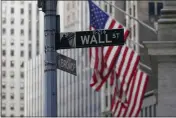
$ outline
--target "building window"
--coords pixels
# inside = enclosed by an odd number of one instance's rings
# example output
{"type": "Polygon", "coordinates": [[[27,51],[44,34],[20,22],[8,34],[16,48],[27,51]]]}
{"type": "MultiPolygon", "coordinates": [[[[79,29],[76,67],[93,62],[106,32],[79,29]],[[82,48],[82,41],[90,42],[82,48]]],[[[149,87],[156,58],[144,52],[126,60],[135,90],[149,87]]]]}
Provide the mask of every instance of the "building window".
{"type": "Polygon", "coordinates": [[[39,47],[37,47],[36,55],[39,55],[39,47]]]}
{"type": "Polygon", "coordinates": [[[15,45],[14,44],[14,42],[11,42],[11,46],[15,45]]]}
{"type": "Polygon", "coordinates": [[[6,115],[4,114],[0,115],[3,117],[6,117],[6,115]]]}
{"type": "Polygon", "coordinates": [[[136,37],[136,25],[134,25],[134,31],[133,29],[134,33],[134,37],[136,37]]]}
{"type": "Polygon", "coordinates": [[[39,40],[39,31],[38,29],[36,33],[37,37],[37,40],[39,40]]]}
{"type": "Polygon", "coordinates": [[[73,12],[72,16],[73,14],[73,18],[72,18],[74,21],[75,17],[75,12],[73,12]]]}
{"type": "MultiPolygon", "coordinates": [[[[112,5],[109,6],[110,11],[111,15],[113,10],[112,5]]],[[[111,4],[113,4],[112,1],[111,4]]]]}
{"type": "Polygon", "coordinates": [[[2,110],[6,110],[6,104],[4,103],[2,103],[2,110]]]}
{"type": "Polygon", "coordinates": [[[24,57],[24,51],[21,51],[20,54],[21,57],[24,57]]]}
{"type": "Polygon", "coordinates": [[[24,15],[24,9],[22,7],[20,11],[22,15],[23,13],[24,15]]]}
{"type": "Polygon", "coordinates": [[[2,18],[2,23],[5,24],[6,24],[6,18],[2,18]]]}
{"type": "Polygon", "coordinates": [[[133,12],[134,18],[136,15],[136,7],[137,6],[133,5],[133,12]]]}
{"type": "Polygon", "coordinates": [[[32,54],[31,49],[32,51],[32,45],[30,43],[28,46],[29,51],[28,54],[30,60],[32,56],[32,54]]]}
{"type": "Polygon", "coordinates": [[[108,82],[106,82],[105,84],[106,90],[108,87],[108,82]]]}
{"type": "Polygon", "coordinates": [[[14,12],[14,8],[11,8],[11,14],[15,13],[14,12]]]}
{"type": "Polygon", "coordinates": [[[21,19],[21,25],[25,24],[24,23],[24,19],[21,19]]]}
{"type": "Polygon", "coordinates": [[[30,60],[32,57],[32,52],[30,50],[28,54],[29,58],[30,60]]]}
{"type": "Polygon", "coordinates": [[[149,12],[148,10],[149,16],[154,16],[155,14],[155,6],[154,2],[149,2],[149,10],[148,8],[149,12]]]}
{"type": "Polygon", "coordinates": [[[113,95],[112,94],[110,95],[111,103],[109,104],[112,104],[113,95]]]}
{"type": "Polygon", "coordinates": [[[67,9],[69,12],[70,7],[70,3],[68,1],[67,5],[67,9]]]}
{"type": "Polygon", "coordinates": [[[10,66],[13,67],[14,67],[14,60],[10,61],[10,66]]]}
{"type": "Polygon", "coordinates": [[[6,14],[7,8],[7,7],[8,6],[4,5],[3,4],[6,4],[4,0],[2,3],[2,4],[3,7],[1,7],[2,9],[2,13],[5,14],[6,14]]]}
{"type": "Polygon", "coordinates": [[[14,78],[15,74],[14,76],[14,71],[10,71],[10,77],[13,78],[14,78]]]}
{"type": "Polygon", "coordinates": [[[20,65],[21,68],[25,67],[24,66],[24,62],[21,62],[20,65]]]}
{"type": "Polygon", "coordinates": [[[105,96],[105,100],[106,104],[105,102],[107,108],[108,106],[108,96],[105,96]]]}
{"type": "Polygon", "coordinates": [[[2,99],[6,99],[6,93],[4,92],[2,92],[2,99]]]}
{"type": "Polygon", "coordinates": [[[21,82],[20,85],[20,89],[24,89],[24,82],[21,82]]]}
{"type": "Polygon", "coordinates": [[[75,8],[75,3],[77,2],[73,1],[72,4],[73,8],[75,8]]]}
{"type": "Polygon", "coordinates": [[[24,72],[20,72],[20,77],[23,78],[24,78],[24,72]]]}
{"type": "Polygon", "coordinates": [[[107,4],[105,4],[105,11],[106,13],[108,9],[107,8],[107,4]]]}
{"type": "Polygon", "coordinates": [[[6,56],[6,51],[4,50],[2,50],[2,55],[5,56],[6,56]]]}
{"type": "Polygon", "coordinates": [[[32,6],[30,2],[28,6],[31,11],[32,7],[32,6]]]}
{"type": "Polygon", "coordinates": [[[148,10],[149,18],[152,20],[153,17],[156,16],[158,17],[161,13],[161,9],[163,8],[163,2],[159,2],[155,1],[157,2],[154,1],[153,2],[149,2],[148,5],[148,10]]]}
{"type": "Polygon", "coordinates": [[[14,24],[14,18],[11,18],[11,24],[14,24]]]}
{"type": "Polygon", "coordinates": [[[67,21],[70,22],[70,15],[67,16],[67,21]]]}
{"type": "Polygon", "coordinates": [[[10,98],[11,99],[13,100],[14,98],[14,93],[11,93],[10,98]]]}
{"type": "Polygon", "coordinates": [[[20,32],[22,36],[23,34],[24,36],[24,30],[22,28],[20,32]]]}
{"type": "Polygon", "coordinates": [[[6,34],[6,29],[4,27],[2,30],[2,34],[6,34]]]}
{"type": "Polygon", "coordinates": [[[14,35],[14,29],[11,29],[11,35],[14,35]]]}
{"type": "Polygon", "coordinates": [[[13,112],[14,108],[14,104],[11,104],[10,107],[10,108],[13,112]]]}
{"type": "Polygon", "coordinates": [[[39,46],[40,48],[39,44],[39,40],[37,40],[36,47],[36,54],[39,55],[39,46]]]}
{"type": "Polygon", "coordinates": [[[31,21],[32,11],[31,13],[32,7],[31,3],[29,3],[29,7],[28,11],[29,15],[29,21],[31,21]]]}
{"type": "Polygon", "coordinates": [[[11,84],[10,88],[13,89],[14,89],[14,83],[11,83],[11,84]]]}
{"type": "Polygon", "coordinates": [[[5,89],[6,87],[6,83],[4,82],[2,82],[2,88],[5,89]]]}
{"type": "Polygon", "coordinates": [[[24,100],[24,93],[20,93],[20,100],[24,100]]]}
{"type": "Polygon", "coordinates": [[[20,108],[20,111],[24,111],[24,107],[22,105],[20,108]]]}
{"type": "Polygon", "coordinates": [[[13,113],[12,115],[11,113],[10,117],[14,117],[13,113]]]}
{"type": "Polygon", "coordinates": [[[20,44],[23,48],[24,44],[24,43],[20,43],[20,44]]]}
{"type": "Polygon", "coordinates": [[[6,71],[2,71],[2,77],[5,78],[6,76],[6,71]]]}
{"type": "Polygon", "coordinates": [[[14,56],[14,50],[11,50],[11,56],[14,56]]]}
{"type": "Polygon", "coordinates": [[[161,15],[161,10],[163,7],[163,3],[162,2],[158,2],[157,5],[157,15],[161,15]]]}
{"type": "Polygon", "coordinates": [[[6,67],[6,61],[4,60],[2,60],[2,66],[5,67],[6,67]]]}
{"type": "Polygon", "coordinates": [[[24,117],[23,113],[22,115],[21,113],[20,117],[24,117]]]}
{"type": "Polygon", "coordinates": [[[29,29],[29,40],[31,40],[31,29],[29,29]]]}
{"type": "Polygon", "coordinates": [[[2,41],[2,45],[5,46],[6,46],[6,42],[4,38],[2,41]]]}

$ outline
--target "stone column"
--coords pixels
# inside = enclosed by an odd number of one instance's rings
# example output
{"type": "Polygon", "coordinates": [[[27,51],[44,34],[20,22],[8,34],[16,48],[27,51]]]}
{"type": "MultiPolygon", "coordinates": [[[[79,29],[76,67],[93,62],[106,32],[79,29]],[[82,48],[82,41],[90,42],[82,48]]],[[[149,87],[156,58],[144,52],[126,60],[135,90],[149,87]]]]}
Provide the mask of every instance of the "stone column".
{"type": "MultiPolygon", "coordinates": [[[[158,76],[159,77],[154,79],[158,79],[158,101],[157,112],[157,116],[176,116],[176,1],[168,1],[166,0],[164,3],[164,7],[161,11],[161,16],[159,20],[158,21],[158,35],[157,33],[158,38],[157,41],[143,41],[144,45],[148,48],[148,53],[151,57],[156,59],[155,65],[157,62],[158,67],[158,71],[156,71],[158,76]]],[[[155,71],[155,69],[152,70],[155,71]]]]}

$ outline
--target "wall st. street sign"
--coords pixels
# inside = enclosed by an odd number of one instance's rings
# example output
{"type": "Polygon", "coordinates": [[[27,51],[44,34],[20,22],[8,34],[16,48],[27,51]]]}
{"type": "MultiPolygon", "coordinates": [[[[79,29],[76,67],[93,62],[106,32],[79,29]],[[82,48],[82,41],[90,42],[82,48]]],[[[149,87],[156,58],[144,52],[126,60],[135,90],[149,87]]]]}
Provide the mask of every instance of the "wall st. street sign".
{"type": "Polygon", "coordinates": [[[125,41],[124,40],[124,29],[113,29],[109,30],[99,30],[89,31],[71,32],[61,33],[56,35],[56,50],[61,49],[81,48],[96,47],[107,46],[111,46],[124,45],[125,41]]]}

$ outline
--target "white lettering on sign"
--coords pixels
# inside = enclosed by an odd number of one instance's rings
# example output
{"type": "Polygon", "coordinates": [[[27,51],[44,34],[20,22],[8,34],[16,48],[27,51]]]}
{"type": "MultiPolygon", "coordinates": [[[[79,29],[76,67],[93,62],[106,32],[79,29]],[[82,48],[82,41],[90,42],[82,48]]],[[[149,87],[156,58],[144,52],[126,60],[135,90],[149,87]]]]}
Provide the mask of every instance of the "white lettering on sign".
{"type": "Polygon", "coordinates": [[[112,41],[108,41],[108,35],[106,33],[105,37],[106,35],[106,41],[105,39],[106,43],[112,43],[112,41]]]}
{"type": "Polygon", "coordinates": [[[113,38],[119,38],[120,33],[114,33],[113,36],[113,38]]]}
{"type": "Polygon", "coordinates": [[[106,43],[103,41],[101,41],[101,35],[97,35],[99,36],[99,43],[106,43]]]}
{"type": "Polygon", "coordinates": [[[87,45],[89,42],[90,35],[86,35],[88,36],[83,36],[85,37],[81,36],[82,44],[84,44],[86,42],[87,45]]]}
{"type": "Polygon", "coordinates": [[[73,63],[71,63],[71,60],[67,59],[69,60],[60,59],[60,67],[63,68],[67,70],[74,71],[76,67],[77,66],[73,63]]]}
{"type": "Polygon", "coordinates": [[[94,34],[91,39],[90,44],[94,43],[93,42],[97,44],[98,43],[94,34]]]}
{"type": "Polygon", "coordinates": [[[101,39],[101,34],[98,34],[98,38],[97,40],[95,34],[94,36],[93,34],[91,38],[90,35],[87,35],[81,36],[81,40],[83,45],[86,44],[94,44],[92,43],[99,44],[108,43],[112,43],[112,41],[108,40],[108,34],[105,34],[105,40],[101,40],[102,38],[101,39]]]}

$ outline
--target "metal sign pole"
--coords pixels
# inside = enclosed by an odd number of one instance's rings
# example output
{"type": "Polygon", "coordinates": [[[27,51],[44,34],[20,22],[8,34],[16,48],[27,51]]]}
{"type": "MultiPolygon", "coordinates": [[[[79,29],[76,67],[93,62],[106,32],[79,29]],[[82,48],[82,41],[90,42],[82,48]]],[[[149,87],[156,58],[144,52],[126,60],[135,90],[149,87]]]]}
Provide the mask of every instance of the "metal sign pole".
{"type": "MultiPolygon", "coordinates": [[[[41,10],[45,13],[44,18],[44,25],[45,51],[45,73],[44,84],[45,82],[44,89],[45,93],[44,104],[44,116],[47,117],[57,117],[57,81],[56,56],[55,43],[56,25],[56,16],[57,0],[38,0],[38,7],[43,9],[41,10]]],[[[61,21],[57,22],[60,23],[60,22],[61,21]]]]}

